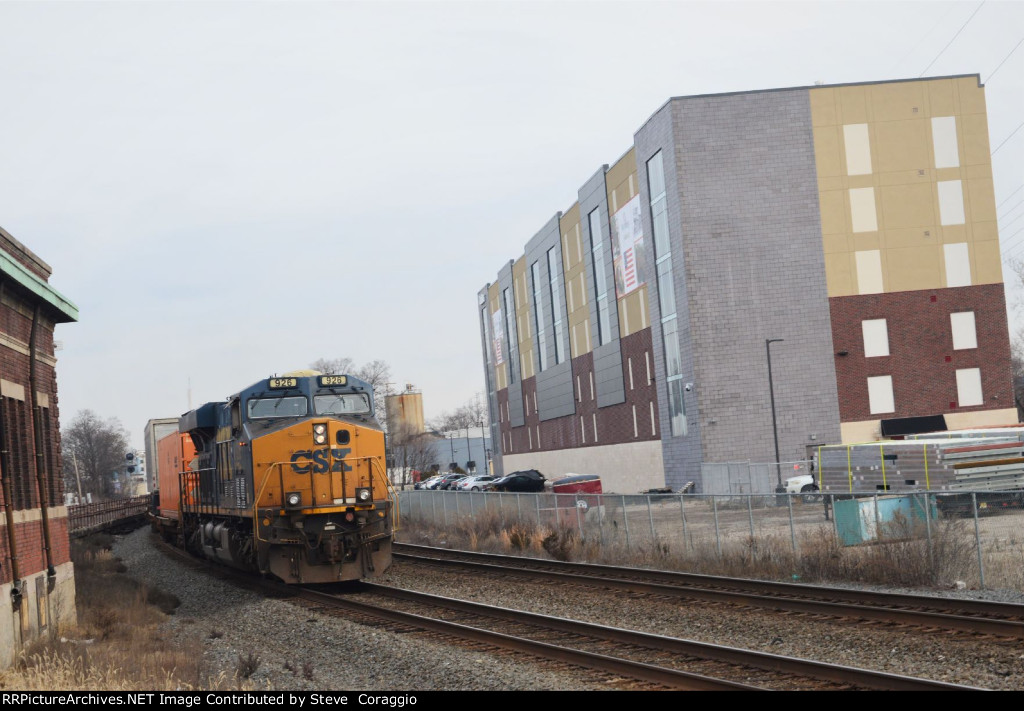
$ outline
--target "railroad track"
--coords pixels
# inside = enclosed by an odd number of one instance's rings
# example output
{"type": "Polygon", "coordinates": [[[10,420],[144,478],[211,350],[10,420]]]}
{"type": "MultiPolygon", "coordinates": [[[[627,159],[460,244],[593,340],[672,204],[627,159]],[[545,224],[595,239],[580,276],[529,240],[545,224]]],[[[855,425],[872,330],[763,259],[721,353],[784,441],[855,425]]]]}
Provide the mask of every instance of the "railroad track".
{"type": "Polygon", "coordinates": [[[335,586],[296,587],[263,580],[192,558],[168,546],[167,550],[224,578],[239,579],[247,586],[256,585],[280,598],[298,598],[307,607],[322,613],[343,614],[371,625],[384,626],[399,632],[420,631],[432,636],[440,635],[459,644],[553,661],[559,665],[597,671],[602,682],[620,688],[707,690],[840,690],[863,689],[904,690],[967,690],[971,687],[674,638],[509,609],[364,582],[338,593],[335,586]]]}
{"type": "Polygon", "coordinates": [[[836,588],[581,563],[573,563],[400,544],[394,544],[394,558],[503,575],[512,575],[594,587],[799,613],[913,626],[931,630],[943,630],[1013,639],[1024,639],[1024,605],[1016,604],[836,588]]]}

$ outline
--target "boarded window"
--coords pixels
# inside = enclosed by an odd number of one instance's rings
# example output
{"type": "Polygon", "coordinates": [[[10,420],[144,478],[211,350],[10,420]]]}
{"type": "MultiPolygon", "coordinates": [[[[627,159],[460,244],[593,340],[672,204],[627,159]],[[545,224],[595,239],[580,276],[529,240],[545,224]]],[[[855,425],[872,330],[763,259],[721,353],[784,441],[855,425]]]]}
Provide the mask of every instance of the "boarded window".
{"type": "Polygon", "coordinates": [[[891,413],[895,411],[893,389],[891,376],[886,375],[867,378],[869,401],[869,406],[871,414],[891,413]]]}
{"type": "Polygon", "coordinates": [[[971,277],[969,251],[967,243],[944,244],[944,258],[947,287],[971,286],[971,277]]]}
{"type": "Polygon", "coordinates": [[[984,401],[982,392],[980,368],[971,368],[969,369],[957,369],[956,375],[958,398],[958,405],[962,407],[982,405],[984,401]]]}
{"type": "Polygon", "coordinates": [[[932,134],[935,163],[936,168],[959,167],[959,159],[955,116],[932,118],[932,134]]]}
{"type": "Polygon", "coordinates": [[[877,217],[874,188],[869,187],[865,188],[854,188],[849,190],[849,194],[852,225],[852,231],[856,233],[877,231],[877,217]]]}
{"type": "Polygon", "coordinates": [[[845,150],[847,167],[847,175],[863,175],[872,173],[868,128],[867,124],[852,124],[843,126],[845,150]]]}
{"type": "Polygon", "coordinates": [[[890,355],[886,319],[862,320],[862,329],[864,344],[865,357],[880,357],[890,355]]]}
{"type": "Polygon", "coordinates": [[[975,315],[973,311],[954,313],[950,314],[953,343],[954,350],[971,349],[977,348],[977,339],[976,332],[975,315]]]}

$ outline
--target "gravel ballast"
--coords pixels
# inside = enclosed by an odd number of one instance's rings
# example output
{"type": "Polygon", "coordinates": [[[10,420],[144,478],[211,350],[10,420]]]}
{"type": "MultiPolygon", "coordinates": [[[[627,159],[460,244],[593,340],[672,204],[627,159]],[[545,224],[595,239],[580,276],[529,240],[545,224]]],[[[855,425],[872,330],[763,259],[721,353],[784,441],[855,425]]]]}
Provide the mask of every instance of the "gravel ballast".
{"type": "MultiPolygon", "coordinates": [[[[114,549],[134,577],[179,597],[182,605],[166,623],[169,633],[204,638],[205,660],[213,676],[234,677],[240,655],[257,654],[261,663],[250,681],[255,688],[283,689],[410,690],[581,690],[610,689],[591,674],[551,669],[551,663],[455,646],[413,634],[401,634],[340,619],[238,588],[168,557],[156,548],[147,529],[118,539],[114,549]],[[303,668],[312,669],[312,679],[304,678],[303,668]]],[[[927,632],[917,629],[795,615],[549,583],[533,583],[517,578],[459,571],[399,561],[377,583],[664,635],[994,689],[1024,689],[1024,649],[1019,642],[927,632]]]]}

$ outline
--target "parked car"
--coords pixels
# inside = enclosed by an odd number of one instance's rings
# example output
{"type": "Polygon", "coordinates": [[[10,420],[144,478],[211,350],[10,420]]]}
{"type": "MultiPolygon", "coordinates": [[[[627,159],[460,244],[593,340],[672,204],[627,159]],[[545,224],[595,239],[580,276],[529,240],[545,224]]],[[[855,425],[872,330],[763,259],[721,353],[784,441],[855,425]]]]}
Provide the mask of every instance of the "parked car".
{"type": "Polygon", "coordinates": [[[494,480],[494,476],[484,475],[470,475],[460,480],[456,484],[454,488],[459,491],[480,491],[484,489],[485,484],[494,480]]]}
{"type": "Polygon", "coordinates": [[[545,477],[538,470],[520,470],[494,480],[487,485],[488,490],[511,492],[540,492],[544,490],[545,477]]]}
{"type": "Polygon", "coordinates": [[[803,502],[810,503],[821,499],[818,486],[815,484],[813,475],[806,474],[787,478],[784,482],[784,487],[786,492],[792,494],[798,493],[803,494],[803,502]]]}
{"type": "Polygon", "coordinates": [[[440,475],[436,475],[422,480],[413,485],[415,489],[430,489],[442,478],[440,475]]]}
{"type": "Polygon", "coordinates": [[[466,477],[465,474],[450,473],[443,476],[435,487],[435,489],[442,490],[450,490],[455,482],[466,477]]]}

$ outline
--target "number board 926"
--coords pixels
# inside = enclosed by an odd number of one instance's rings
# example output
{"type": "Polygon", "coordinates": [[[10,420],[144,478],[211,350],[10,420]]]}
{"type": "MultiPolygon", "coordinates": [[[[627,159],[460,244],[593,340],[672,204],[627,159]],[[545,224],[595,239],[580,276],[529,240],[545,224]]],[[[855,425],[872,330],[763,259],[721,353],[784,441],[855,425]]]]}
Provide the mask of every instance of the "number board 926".
{"type": "Polygon", "coordinates": [[[318,377],[318,383],[320,387],[344,386],[347,385],[347,376],[343,375],[324,375],[318,377]]]}
{"type": "Polygon", "coordinates": [[[271,389],[285,389],[296,388],[298,384],[298,378],[292,377],[282,377],[278,378],[270,378],[268,381],[268,387],[271,389]]]}

